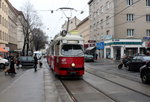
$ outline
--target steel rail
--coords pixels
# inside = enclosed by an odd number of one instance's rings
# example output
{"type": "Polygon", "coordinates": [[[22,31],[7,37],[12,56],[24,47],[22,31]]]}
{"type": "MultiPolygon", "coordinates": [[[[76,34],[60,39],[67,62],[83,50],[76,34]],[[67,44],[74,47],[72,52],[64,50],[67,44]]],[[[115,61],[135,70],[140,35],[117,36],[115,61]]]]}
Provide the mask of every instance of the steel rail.
{"type": "MultiPolygon", "coordinates": [[[[114,72],[109,72],[99,69],[101,72],[107,73],[113,75],[118,75],[119,77],[123,77],[124,78],[132,81],[139,82],[138,80],[131,79],[131,77],[137,78],[139,77],[128,75],[128,77],[125,75],[124,74],[122,75],[118,73],[114,72]]],[[[86,67],[90,68],[92,67],[90,67],[86,65],[85,64],[86,67]]],[[[96,69],[91,69],[94,70],[96,69]]]]}
{"type": "Polygon", "coordinates": [[[74,102],[79,102],[77,100],[71,92],[67,87],[61,79],[60,81],[70,96],[70,97],[73,101],[74,102]]]}
{"type": "Polygon", "coordinates": [[[91,74],[95,76],[103,79],[115,84],[130,90],[143,95],[149,97],[150,97],[150,95],[144,93],[136,90],[123,85],[108,79],[101,76],[96,75],[90,72],[86,71],[86,72],[91,74]]]}

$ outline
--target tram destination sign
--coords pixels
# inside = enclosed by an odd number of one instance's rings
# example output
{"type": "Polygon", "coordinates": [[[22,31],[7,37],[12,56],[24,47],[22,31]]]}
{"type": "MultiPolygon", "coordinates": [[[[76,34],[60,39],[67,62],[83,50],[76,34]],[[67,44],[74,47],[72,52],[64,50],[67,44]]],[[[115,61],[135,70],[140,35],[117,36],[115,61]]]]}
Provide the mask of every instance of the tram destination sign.
{"type": "Polygon", "coordinates": [[[76,40],[68,40],[68,43],[73,44],[78,44],[80,42],[76,40]]]}

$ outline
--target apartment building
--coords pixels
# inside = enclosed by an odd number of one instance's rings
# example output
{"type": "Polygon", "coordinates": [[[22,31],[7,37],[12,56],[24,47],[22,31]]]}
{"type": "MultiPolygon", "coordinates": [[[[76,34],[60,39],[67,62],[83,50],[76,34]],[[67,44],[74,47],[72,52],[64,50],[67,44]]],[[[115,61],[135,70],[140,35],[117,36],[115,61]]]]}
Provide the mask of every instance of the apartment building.
{"type": "Polygon", "coordinates": [[[25,20],[24,13],[23,15],[22,11],[20,11],[16,10],[17,14],[18,14],[17,25],[17,51],[20,51],[18,52],[22,51],[23,46],[24,42],[24,37],[23,30],[23,26],[25,26],[27,24],[25,20]]]}
{"type": "Polygon", "coordinates": [[[62,26],[62,30],[67,30],[67,26],[68,27],[68,31],[70,31],[75,30],[77,26],[80,22],[80,20],[75,16],[74,18],[70,19],[69,20],[69,24],[67,20],[62,26]]]}
{"type": "Polygon", "coordinates": [[[8,44],[9,39],[8,30],[8,4],[7,0],[0,0],[0,48],[3,48],[8,50],[8,47],[7,49],[6,44],[8,44]]]}
{"type": "Polygon", "coordinates": [[[8,23],[9,21],[8,26],[8,30],[9,38],[9,42],[7,46],[9,47],[9,51],[12,52],[10,51],[15,51],[17,48],[17,23],[18,15],[15,8],[8,2],[8,23]]]}
{"type": "Polygon", "coordinates": [[[121,58],[126,54],[127,55],[132,55],[136,53],[146,53],[146,51],[150,46],[149,39],[150,41],[150,0],[90,0],[88,4],[89,4],[89,9],[90,29],[90,36],[91,40],[96,40],[98,45],[102,45],[97,47],[97,53],[101,53],[104,58],[120,59],[121,58]],[[100,44],[103,43],[105,44],[100,44]]]}
{"type": "Polygon", "coordinates": [[[81,21],[77,26],[77,28],[76,28],[79,33],[80,34],[81,34],[84,39],[84,43],[87,44],[87,48],[89,44],[88,42],[89,40],[89,26],[90,28],[89,24],[90,26],[89,17],[87,17],[81,21]]]}

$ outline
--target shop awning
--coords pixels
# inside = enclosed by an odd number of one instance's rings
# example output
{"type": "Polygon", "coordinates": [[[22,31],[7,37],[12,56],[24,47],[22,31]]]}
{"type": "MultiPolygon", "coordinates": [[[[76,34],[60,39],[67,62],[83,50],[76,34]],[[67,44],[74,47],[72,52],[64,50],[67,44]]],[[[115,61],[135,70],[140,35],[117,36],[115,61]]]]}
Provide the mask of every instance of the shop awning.
{"type": "Polygon", "coordinates": [[[93,47],[89,47],[85,50],[92,50],[96,47],[95,46],[93,47]]]}
{"type": "Polygon", "coordinates": [[[0,48],[0,52],[8,52],[8,51],[2,48],[0,48]]]}

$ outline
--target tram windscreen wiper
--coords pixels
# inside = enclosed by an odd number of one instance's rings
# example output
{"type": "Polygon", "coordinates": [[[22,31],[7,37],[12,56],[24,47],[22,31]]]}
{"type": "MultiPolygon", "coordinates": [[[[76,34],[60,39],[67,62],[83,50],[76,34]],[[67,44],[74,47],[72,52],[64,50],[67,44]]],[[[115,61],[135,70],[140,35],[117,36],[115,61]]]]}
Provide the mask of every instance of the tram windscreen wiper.
{"type": "Polygon", "coordinates": [[[74,56],[79,56],[80,55],[81,56],[85,54],[82,52],[79,53],[74,56]]]}

